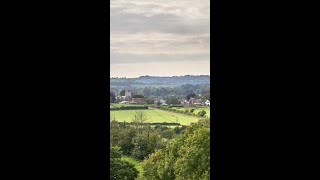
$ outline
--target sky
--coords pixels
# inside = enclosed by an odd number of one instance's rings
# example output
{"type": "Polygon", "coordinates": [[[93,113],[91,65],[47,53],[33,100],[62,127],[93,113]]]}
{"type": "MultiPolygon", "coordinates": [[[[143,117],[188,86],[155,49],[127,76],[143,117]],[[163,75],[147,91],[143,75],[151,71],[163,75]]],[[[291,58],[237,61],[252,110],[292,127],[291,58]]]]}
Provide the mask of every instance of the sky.
{"type": "Polygon", "coordinates": [[[210,0],[111,0],[110,5],[110,72],[110,77],[136,77],[145,75],[156,76],[191,75],[210,75],[210,0]]]}

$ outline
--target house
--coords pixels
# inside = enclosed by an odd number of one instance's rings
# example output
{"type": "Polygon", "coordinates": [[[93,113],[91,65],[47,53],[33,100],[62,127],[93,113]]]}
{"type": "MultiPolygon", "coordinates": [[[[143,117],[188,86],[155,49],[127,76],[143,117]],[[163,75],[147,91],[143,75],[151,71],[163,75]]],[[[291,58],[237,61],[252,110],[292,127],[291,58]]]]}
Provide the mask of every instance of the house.
{"type": "Polygon", "coordinates": [[[118,95],[114,98],[119,101],[123,101],[125,99],[123,98],[125,97],[118,95]]]}
{"type": "Polygon", "coordinates": [[[207,100],[206,99],[205,104],[210,106],[210,102],[211,101],[207,100]]]}
{"type": "Polygon", "coordinates": [[[132,96],[130,91],[129,90],[125,90],[125,96],[127,97],[131,97],[132,96]]]}
{"type": "Polygon", "coordinates": [[[190,98],[188,102],[185,104],[192,104],[197,105],[201,105],[201,99],[194,98],[190,98]]]}
{"type": "Polygon", "coordinates": [[[189,104],[189,102],[185,99],[180,99],[179,102],[183,105],[189,104]]]}
{"type": "Polygon", "coordinates": [[[195,99],[194,102],[195,105],[201,105],[201,100],[199,99],[195,99]]]}
{"type": "Polygon", "coordinates": [[[156,99],[154,102],[156,105],[158,102],[162,105],[167,105],[165,101],[166,100],[161,99],[156,99]]]}
{"type": "Polygon", "coordinates": [[[132,101],[130,102],[136,103],[140,103],[144,102],[144,99],[142,98],[132,98],[132,101]]]}

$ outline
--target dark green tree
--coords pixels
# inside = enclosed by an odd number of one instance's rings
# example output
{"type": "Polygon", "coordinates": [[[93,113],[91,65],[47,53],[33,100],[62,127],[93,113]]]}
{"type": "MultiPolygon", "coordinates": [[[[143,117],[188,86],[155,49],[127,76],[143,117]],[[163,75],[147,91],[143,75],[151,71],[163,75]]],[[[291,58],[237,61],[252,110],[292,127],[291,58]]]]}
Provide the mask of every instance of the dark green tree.
{"type": "Polygon", "coordinates": [[[198,115],[201,115],[199,116],[204,117],[206,113],[206,111],[202,110],[199,112],[198,111],[198,115]]]}
{"type": "Polygon", "coordinates": [[[136,94],[136,95],[131,96],[134,98],[144,98],[144,96],[140,94],[136,94]]]}
{"type": "Polygon", "coordinates": [[[125,90],[121,90],[123,91],[120,91],[120,95],[123,96],[125,96],[125,90]]]}
{"type": "Polygon", "coordinates": [[[170,105],[170,104],[177,105],[181,104],[179,100],[175,97],[167,97],[166,99],[166,103],[170,105]]]}

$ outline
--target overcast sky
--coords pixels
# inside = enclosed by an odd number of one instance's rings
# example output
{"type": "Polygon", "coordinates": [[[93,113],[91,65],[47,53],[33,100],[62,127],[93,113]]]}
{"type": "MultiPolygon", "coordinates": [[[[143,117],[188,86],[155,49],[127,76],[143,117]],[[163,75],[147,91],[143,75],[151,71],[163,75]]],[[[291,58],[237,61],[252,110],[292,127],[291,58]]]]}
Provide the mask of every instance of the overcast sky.
{"type": "Polygon", "coordinates": [[[111,0],[110,6],[111,10],[110,19],[110,42],[111,70],[110,68],[111,77],[135,77],[145,75],[167,76],[192,74],[199,75],[208,75],[210,71],[210,0],[111,0]]]}

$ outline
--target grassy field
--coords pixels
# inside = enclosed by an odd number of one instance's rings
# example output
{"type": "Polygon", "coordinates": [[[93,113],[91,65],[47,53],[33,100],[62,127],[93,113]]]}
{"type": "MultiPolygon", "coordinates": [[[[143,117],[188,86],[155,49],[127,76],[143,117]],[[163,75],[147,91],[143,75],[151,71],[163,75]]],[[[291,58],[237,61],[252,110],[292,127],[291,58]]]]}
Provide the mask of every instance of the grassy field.
{"type": "Polygon", "coordinates": [[[138,178],[138,180],[140,176],[141,178],[142,169],[143,171],[142,167],[142,163],[144,162],[135,159],[131,157],[127,156],[122,156],[121,160],[122,159],[129,162],[130,163],[134,165],[139,172],[138,178]]]}
{"type": "MultiPolygon", "coordinates": [[[[191,108],[195,109],[194,112],[194,114],[198,114],[198,112],[200,112],[202,110],[206,111],[206,115],[205,116],[210,118],[210,107],[204,106],[198,106],[197,108],[193,107],[188,108],[191,109],[191,108]]],[[[172,107],[175,109],[182,111],[183,111],[187,108],[181,107],[172,107]]]]}
{"type": "Polygon", "coordinates": [[[122,121],[131,122],[134,116],[137,111],[141,111],[144,112],[149,119],[149,122],[167,122],[167,123],[171,122],[175,123],[179,123],[183,125],[188,125],[192,122],[196,122],[200,119],[197,117],[195,117],[181,114],[177,113],[171,112],[155,109],[149,109],[147,110],[126,110],[110,111],[110,120],[116,119],[117,121],[122,122],[122,121]]]}

